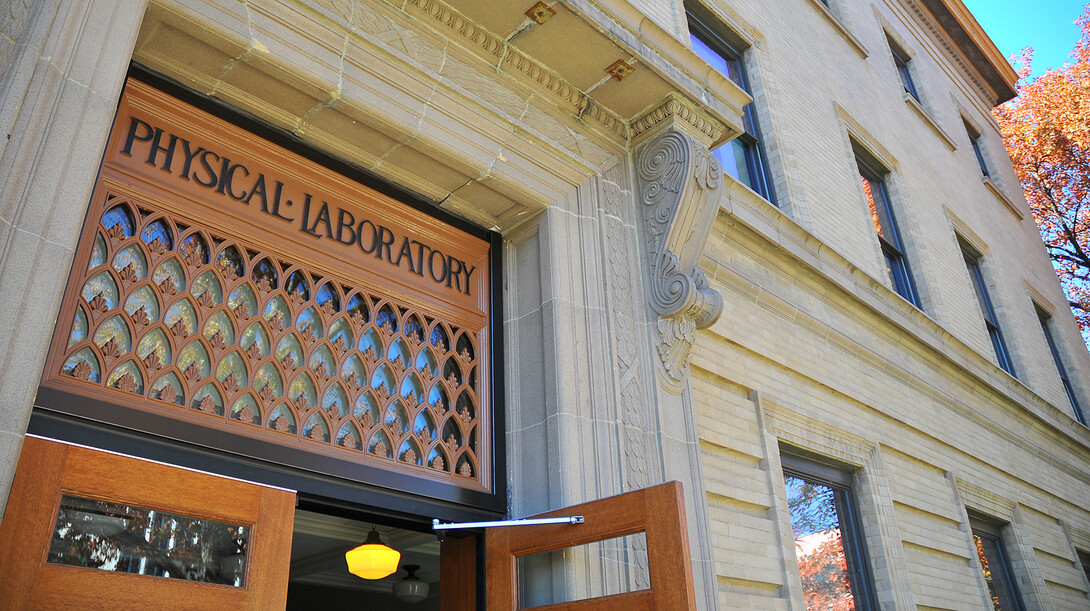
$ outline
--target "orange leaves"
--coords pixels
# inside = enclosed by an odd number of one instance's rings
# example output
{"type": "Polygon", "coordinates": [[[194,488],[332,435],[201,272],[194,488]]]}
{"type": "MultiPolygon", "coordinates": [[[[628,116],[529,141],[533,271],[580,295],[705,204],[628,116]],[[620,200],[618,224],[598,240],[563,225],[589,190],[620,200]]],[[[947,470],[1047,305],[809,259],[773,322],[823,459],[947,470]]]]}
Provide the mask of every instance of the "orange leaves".
{"type": "Polygon", "coordinates": [[[1083,33],[1073,53],[1076,61],[1058,70],[1051,70],[1030,81],[1028,75],[1033,52],[1028,48],[1012,58],[1020,76],[1017,97],[992,111],[1032,213],[1083,334],[1090,332],[1090,157],[1090,12],[1078,19],[1083,33]]]}

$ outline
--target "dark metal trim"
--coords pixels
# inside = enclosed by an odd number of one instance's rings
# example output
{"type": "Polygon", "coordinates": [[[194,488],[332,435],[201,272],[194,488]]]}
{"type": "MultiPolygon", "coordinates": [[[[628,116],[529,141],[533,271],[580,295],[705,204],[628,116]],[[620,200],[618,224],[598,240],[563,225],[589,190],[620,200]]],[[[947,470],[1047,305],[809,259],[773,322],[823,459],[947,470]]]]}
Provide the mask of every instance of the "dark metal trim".
{"type": "Polygon", "coordinates": [[[503,243],[502,236],[496,232],[490,232],[490,262],[491,270],[490,279],[491,285],[490,324],[492,343],[490,368],[492,375],[492,456],[493,462],[492,476],[493,488],[498,500],[502,500],[502,511],[507,512],[507,461],[505,403],[506,392],[504,359],[505,349],[503,329],[504,321],[502,247],[503,243]]]}
{"type": "MultiPolygon", "coordinates": [[[[204,445],[116,426],[110,423],[36,407],[32,413],[27,433],[249,481],[296,490],[300,496],[300,506],[330,513],[332,509],[345,516],[383,516],[383,522],[429,533],[433,516],[452,520],[493,519],[503,514],[446,500],[425,499],[409,490],[384,488],[274,462],[240,455],[204,445]]],[[[175,426],[180,427],[189,423],[170,421],[175,426]]],[[[121,409],[117,405],[108,404],[111,409],[121,409]]],[[[205,429],[210,434],[221,432],[205,429]]]]}

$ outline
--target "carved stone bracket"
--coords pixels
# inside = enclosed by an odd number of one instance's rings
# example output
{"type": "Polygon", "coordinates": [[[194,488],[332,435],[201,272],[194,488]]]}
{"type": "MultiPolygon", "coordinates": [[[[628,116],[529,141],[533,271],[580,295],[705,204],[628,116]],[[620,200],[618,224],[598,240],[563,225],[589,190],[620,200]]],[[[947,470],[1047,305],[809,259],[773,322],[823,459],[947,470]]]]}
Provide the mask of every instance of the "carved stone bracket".
{"type": "Polygon", "coordinates": [[[705,146],[678,129],[667,129],[643,145],[637,155],[639,188],[643,222],[647,243],[650,306],[657,315],[657,350],[663,366],[664,384],[668,391],[681,392],[688,369],[688,354],[697,329],[706,328],[715,322],[723,309],[722,295],[709,287],[705,276],[698,263],[718,209],[717,203],[723,180],[721,165],[705,146]]]}

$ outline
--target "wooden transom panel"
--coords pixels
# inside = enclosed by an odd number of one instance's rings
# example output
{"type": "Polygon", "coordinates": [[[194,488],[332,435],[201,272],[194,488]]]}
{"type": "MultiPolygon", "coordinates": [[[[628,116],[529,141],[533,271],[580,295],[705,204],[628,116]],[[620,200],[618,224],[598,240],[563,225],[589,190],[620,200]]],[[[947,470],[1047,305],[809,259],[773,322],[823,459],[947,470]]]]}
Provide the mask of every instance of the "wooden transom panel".
{"type": "Polygon", "coordinates": [[[491,490],[491,426],[488,243],[136,81],[127,83],[87,217],[42,385],[305,450],[484,491],[491,490]]]}

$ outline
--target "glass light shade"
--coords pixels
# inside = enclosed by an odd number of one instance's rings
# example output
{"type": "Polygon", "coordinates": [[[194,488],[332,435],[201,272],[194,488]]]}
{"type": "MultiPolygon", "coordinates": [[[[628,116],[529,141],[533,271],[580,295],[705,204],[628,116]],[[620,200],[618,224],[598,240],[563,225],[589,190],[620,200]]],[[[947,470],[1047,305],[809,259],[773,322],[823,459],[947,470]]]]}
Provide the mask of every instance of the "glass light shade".
{"type": "Polygon", "coordinates": [[[345,553],[349,572],[365,579],[374,580],[383,578],[397,571],[401,553],[382,543],[377,530],[372,529],[365,543],[345,553]]]}
{"type": "Polygon", "coordinates": [[[428,583],[419,580],[413,581],[409,581],[405,580],[394,584],[393,588],[394,596],[399,600],[409,603],[414,603],[422,601],[427,598],[430,588],[428,583]]]}
{"type": "Polygon", "coordinates": [[[429,584],[421,580],[415,575],[415,571],[420,567],[416,565],[406,565],[405,568],[408,574],[402,581],[398,582],[393,585],[393,593],[396,599],[408,603],[415,603],[423,601],[427,598],[430,588],[429,584]]]}

